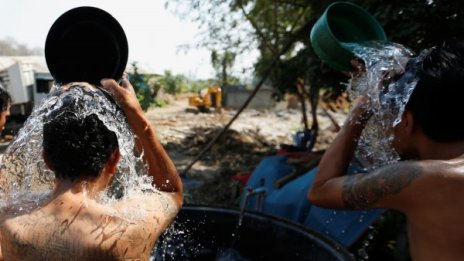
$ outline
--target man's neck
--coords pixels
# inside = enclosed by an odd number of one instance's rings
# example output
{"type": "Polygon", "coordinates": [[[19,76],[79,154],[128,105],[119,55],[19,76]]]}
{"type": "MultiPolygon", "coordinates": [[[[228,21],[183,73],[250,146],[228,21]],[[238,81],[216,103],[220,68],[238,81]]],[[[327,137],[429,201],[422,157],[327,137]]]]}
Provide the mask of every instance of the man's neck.
{"type": "Polygon", "coordinates": [[[84,180],[77,180],[73,181],[66,179],[64,180],[58,180],[54,192],[54,197],[58,197],[62,195],[73,195],[81,197],[93,198],[102,190],[98,189],[97,182],[84,180]]]}
{"type": "Polygon", "coordinates": [[[418,150],[419,156],[420,159],[425,160],[433,159],[438,160],[447,160],[457,158],[464,155],[464,141],[454,142],[436,142],[429,139],[420,142],[418,150]]]}

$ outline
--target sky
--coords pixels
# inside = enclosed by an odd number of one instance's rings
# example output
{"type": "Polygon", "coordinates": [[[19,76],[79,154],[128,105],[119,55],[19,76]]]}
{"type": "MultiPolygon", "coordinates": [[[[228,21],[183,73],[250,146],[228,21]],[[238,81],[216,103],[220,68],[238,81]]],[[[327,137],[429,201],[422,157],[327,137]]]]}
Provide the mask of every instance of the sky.
{"type": "Polygon", "coordinates": [[[154,73],[162,74],[166,70],[170,70],[176,74],[183,74],[194,79],[204,79],[214,77],[214,72],[211,66],[209,52],[205,50],[192,49],[186,53],[177,48],[181,45],[194,43],[199,29],[197,25],[187,20],[183,21],[170,11],[164,9],[164,0],[36,0],[0,0],[0,39],[12,38],[19,43],[25,44],[30,48],[38,47],[43,49],[48,31],[55,20],[63,13],[75,7],[82,6],[93,6],[105,10],[118,20],[125,31],[129,46],[129,63],[136,60],[140,67],[154,73]]]}

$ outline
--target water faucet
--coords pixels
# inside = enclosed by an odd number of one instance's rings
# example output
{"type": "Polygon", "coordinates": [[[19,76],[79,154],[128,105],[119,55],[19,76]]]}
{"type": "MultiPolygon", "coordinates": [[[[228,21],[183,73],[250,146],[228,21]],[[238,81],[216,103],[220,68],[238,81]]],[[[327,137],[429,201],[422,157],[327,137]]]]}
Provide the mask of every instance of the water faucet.
{"type": "Polygon", "coordinates": [[[246,207],[247,204],[250,197],[253,196],[257,195],[257,201],[255,209],[257,211],[261,211],[264,199],[267,193],[267,189],[264,187],[253,188],[251,187],[246,187],[245,190],[245,196],[241,203],[241,210],[243,211],[246,207]]]}

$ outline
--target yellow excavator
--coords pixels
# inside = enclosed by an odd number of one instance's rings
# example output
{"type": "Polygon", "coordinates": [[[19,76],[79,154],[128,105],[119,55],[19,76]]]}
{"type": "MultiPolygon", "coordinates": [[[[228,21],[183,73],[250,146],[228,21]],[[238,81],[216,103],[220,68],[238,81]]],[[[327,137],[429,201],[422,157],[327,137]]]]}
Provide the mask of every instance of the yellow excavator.
{"type": "Polygon", "coordinates": [[[210,112],[210,109],[213,108],[217,111],[220,112],[222,108],[222,91],[220,87],[216,86],[213,85],[207,89],[202,90],[199,95],[197,95],[189,97],[189,105],[192,106],[197,107],[198,111],[203,112],[210,112]]]}

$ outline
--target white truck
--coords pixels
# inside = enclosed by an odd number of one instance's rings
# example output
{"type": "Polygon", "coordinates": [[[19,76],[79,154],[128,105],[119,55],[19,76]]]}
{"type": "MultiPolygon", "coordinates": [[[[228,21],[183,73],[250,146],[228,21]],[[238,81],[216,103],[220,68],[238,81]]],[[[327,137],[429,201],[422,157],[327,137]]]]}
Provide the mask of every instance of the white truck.
{"type": "Polygon", "coordinates": [[[43,98],[49,93],[53,85],[53,79],[51,75],[48,71],[44,57],[36,56],[25,56],[15,57],[7,56],[5,57],[0,57],[0,82],[10,94],[12,99],[12,105],[10,109],[10,117],[5,127],[3,134],[15,134],[19,129],[30,114],[34,106],[40,103],[43,98]]]}

